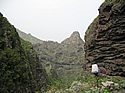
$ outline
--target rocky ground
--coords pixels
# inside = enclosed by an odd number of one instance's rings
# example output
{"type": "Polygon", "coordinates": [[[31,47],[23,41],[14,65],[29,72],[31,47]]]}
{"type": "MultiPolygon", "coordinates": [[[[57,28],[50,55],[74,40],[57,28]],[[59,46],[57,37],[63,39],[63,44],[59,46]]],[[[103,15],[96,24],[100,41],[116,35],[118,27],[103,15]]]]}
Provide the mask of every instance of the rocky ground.
{"type": "Polygon", "coordinates": [[[82,76],[80,77],[76,80],[71,83],[71,85],[66,88],[63,88],[63,87],[59,89],[57,87],[53,87],[45,93],[124,93],[125,91],[125,78],[116,76],[114,77],[108,76],[102,77],[98,76],[100,77],[96,77],[93,75],[89,75],[87,76],[82,76]],[[98,86],[97,83],[97,78],[98,80],[98,86]]]}

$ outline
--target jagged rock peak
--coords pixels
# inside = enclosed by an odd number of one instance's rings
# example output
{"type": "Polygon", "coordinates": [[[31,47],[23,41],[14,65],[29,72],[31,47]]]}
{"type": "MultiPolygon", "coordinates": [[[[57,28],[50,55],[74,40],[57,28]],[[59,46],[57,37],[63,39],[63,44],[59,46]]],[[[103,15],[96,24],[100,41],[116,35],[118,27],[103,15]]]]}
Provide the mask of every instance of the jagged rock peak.
{"type": "Polygon", "coordinates": [[[80,37],[80,35],[78,31],[74,31],[71,35],[71,37],[80,37]]]}
{"type": "Polygon", "coordinates": [[[61,42],[61,44],[84,44],[84,41],[82,40],[78,31],[74,31],[69,38],[68,38],[61,42]]]}

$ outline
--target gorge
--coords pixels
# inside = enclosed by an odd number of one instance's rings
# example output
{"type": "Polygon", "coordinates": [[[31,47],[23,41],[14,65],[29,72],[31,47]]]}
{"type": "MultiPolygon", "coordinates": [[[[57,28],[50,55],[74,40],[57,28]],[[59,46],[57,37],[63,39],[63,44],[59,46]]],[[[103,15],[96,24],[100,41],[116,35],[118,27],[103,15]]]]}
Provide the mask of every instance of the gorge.
{"type": "Polygon", "coordinates": [[[90,25],[87,30],[84,37],[85,41],[81,39],[79,32],[75,31],[67,38],[60,43],[52,41],[44,41],[37,38],[31,35],[21,31],[13,26],[1,12],[0,15],[0,93],[124,93],[125,91],[125,32],[125,0],[105,0],[103,4],[99,8],[99,14],[90,25]],[[92,64],[97,64],[100,70],[98,77],[95,77],[91,72],[91,68],[92,64]],[[101,73],[101,69],[103,69],[106,71],[105,75],[100,74],[101,73]]]}

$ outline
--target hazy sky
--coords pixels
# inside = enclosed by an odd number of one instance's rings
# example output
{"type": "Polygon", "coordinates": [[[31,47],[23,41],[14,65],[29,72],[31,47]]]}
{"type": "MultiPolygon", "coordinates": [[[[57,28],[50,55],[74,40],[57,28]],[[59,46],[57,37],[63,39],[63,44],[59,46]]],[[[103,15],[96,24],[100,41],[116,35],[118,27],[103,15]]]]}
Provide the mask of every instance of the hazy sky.
{"type": "Polygon", "coordinates": [[[3,15],[8,18],[9,21],[17,28],[23,31],[23,32],[30,33],[35,36],[43,40],[51,40],[60,42],[66,38],[70,36],[70,34],[74,31],[79,31],[82,38],[83,39],[84,38],[84,34],[86,30],[90,24],[98,14],[98,9],[101,4],[104,0],[0,0],[0,13],[1,11],[3,15]]]}

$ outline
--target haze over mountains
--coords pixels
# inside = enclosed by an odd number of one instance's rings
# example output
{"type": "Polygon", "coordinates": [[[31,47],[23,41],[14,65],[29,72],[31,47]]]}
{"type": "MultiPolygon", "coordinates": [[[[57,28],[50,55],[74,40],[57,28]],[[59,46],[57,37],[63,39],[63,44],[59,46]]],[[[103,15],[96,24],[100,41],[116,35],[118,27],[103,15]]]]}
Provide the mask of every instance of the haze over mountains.
{"type": "MultiPolygon", "coordinates": [[[[30,35],[25,33],[18,30],[18,32],[21,38],[23,38],[25,40],[30,41],[33,45],[33,47],[38,54],[38,55],[40,62],[45,66],[43,67],[47,67],[47,69],[48,74],[50,74],[51,70],[53,70],[57,73],[52,73],[55,74],[59,77],[63,77],[64,79],[64,76],[72,76],[73,78],[74,74],[76,75],[80,75],[82,70],[82,65],[84,62],[84,42],[81,38],[79,32],[76,31],[71,34],[71,36],[60,43],[51,41],[46,41],[38,40],[41,42],[34,42],[35,40],[37,41],[38,39],[30,35]],[[50,66],[48,67],[46,66],[50,66]],[[50,71],[48,71],[49,69],[50,71]]],[[[56,75],[51,75],[54,76],[56,75]]]]}
{"type": "Polygon", "coordinates": [[[30,34],[26,34],[18,30],[12,25],[8,21],[0,12],[0,77],[0,93],[124,93],[125,91],[125,0],[105,0],[105,2],[100,6],[99,10],[99,14],[88,28],[86,32],[85,39],[85,43],[81,38],[79,32],[75,31],[67,38],[60,43],[51,41],[43,41],[38,39],[30,34]],[[94,63],[98,66],[95,73],[91,73],[92,68],[91,68],[94,63]]]}

